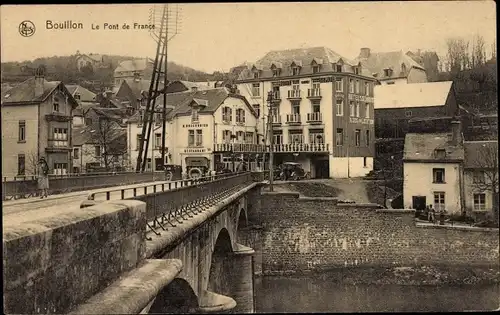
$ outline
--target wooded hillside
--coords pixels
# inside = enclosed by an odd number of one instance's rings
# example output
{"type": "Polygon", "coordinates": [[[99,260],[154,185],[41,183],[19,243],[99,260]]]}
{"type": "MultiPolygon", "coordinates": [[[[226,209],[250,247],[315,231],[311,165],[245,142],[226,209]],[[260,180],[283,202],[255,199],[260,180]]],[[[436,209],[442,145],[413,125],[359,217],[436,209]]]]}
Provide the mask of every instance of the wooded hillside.
{"type": "MultiPolygon", "coordinates": [[[[44,65],[46,69],[46,76],[48,80],[60,80],[67,84],[80,84],[87,87],[91,81],[99,85],[105,87],[111,86],[113,81],[113,72],[120,62],[129,59],[134,59],[134,57],[107,55],[104,56],[104,67],[90,70],[83,68],[81,72],[77,69],[76,58],[75,54],[70,56],[58,56],[39,58],[32,61],[1,63],[2,83],[12,83],[21,82],[33,75],[33,70],[39,66],[44,65]]],[[[177,64],[174,62],[169,62],[167,76],[168,80],[213,81],[218,73],[210,74],[177,64]]]]}

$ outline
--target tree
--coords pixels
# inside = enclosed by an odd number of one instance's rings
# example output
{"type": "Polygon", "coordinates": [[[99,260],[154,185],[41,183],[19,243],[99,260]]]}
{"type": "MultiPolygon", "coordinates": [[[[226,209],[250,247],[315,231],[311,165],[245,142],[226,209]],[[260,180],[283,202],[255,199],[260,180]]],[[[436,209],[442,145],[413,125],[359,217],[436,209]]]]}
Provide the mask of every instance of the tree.
{"type": "Polygon", "coordinates": [[[32,151],[25,155],[26,160],[25,161],[25,171],[27,175],[36,175],[38,172],[38,163],[39,159],[38,154],[36,151],[32,151]]]}
{"type": "Polygon", "coordinates": [[[390,153],[385,154],[378,154],[378,155],[374,162],[375,169],[374,173],[376,174],[377,178],[381,178],[384,191],[383,200],[383,207],[387,209],[387,188],[391,186],[395,181],[400,181],[402,177],[402,160],[395,156],[390,153]]]}
{"type": "Polygon", "coordinates": [[[475,34],[473,41],[473,45],[471,57],[472,61],[472,67],[476,67],[475,66],[484,64],[486,62],[485,57],[485,41],[483,36],[477,34],[476,36],[475,34]]]}
{"type": "Polygon", "coordinates": [[[471,184],[474,190],[481,192],[490,192],[492,196],[492,207],[494,220],[498,225],[499,219],[499,180],[498,161],[498,145],[492,145],[490,146],[485,143],[478,151],[476,157],[473,161],[476,168],[481,175],[471,184]]]}
{"type": "Polygon", "coordinates": [[[463,69],[465,65],[468,61],[468,42],[462,38],[450,38],[446,40],[447,52],[447,58],[450,65],[450,71],[453,73],[457,73],[463,69]]]}
{"type": "Polygon", "coordinates": [[[119,166],[123,167],[124,160],[124,156],[126,156],[127,150],[127,140],[126,131],[116,122],[110,119],[101,116],[96,123],[90,126],[88,131],[91,135],[89,144],[93,144],[93,147],[86,146],[85,155],[92,156],[104,164],[105,171],[111,171],[119,166]]]}

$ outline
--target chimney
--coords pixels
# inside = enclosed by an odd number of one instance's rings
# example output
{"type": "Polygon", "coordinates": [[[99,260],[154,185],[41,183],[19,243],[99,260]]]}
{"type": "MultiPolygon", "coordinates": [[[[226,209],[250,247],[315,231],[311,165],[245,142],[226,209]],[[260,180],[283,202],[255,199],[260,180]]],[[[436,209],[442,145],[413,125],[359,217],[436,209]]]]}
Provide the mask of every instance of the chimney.
{"type": "Polygon", "coordinates": [[[461,145],[462,143],[462,137],[461,122],[457,120],[455,120],[451,122],[452,136],[452,144],[455,146],[461,145]]]}
{"type": "Polygon", "coordinates": [[[361,58],[365,59],[369,58],[370,54],[370,48],[361,48],[360,51],[359,58],[361,58]]]}
{"type": "Polygon", "coordinates": [[[35,71],[35,87],[34,89],[35,97],[39,97],[39,96],[43,95],[44,91],[44,80],[45,82],[44,75],[44,70],[40,65],[35,71]]]}

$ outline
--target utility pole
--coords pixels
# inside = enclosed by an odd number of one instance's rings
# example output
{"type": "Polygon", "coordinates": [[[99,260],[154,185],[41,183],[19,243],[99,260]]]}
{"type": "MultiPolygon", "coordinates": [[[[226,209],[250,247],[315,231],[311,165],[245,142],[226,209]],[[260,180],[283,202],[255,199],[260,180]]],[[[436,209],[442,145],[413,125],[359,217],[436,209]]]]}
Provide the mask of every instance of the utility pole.
{"type": "MultiPolygon", "coordinates": [[[[147,161],[147,150],[150,140],[151,131],[155,113],[162,113],[162,165],[165,161],[166,108],[167,104],[166,90],[167,80],[167,42],[179,33],[179,24],[180,20],[179,13],[179,5],[177,4],[174,10],[170,10],[169,4],[165,4],[158,10],[154,6],[150,11],[150,23],[155,26],[149,33],[157,43],[156,55],[153,66],[153,71],[146,106],[139,150],[136,168],[136,172],[144,172],[147,161]],[[162,92],[158,91],[159,84],[163,75],[164,86],[163,95],[163,108],[160,112],[156,110],[156,99],[162,92]]],[[[151,161],[153,166],[153,155],[151,161]]],[[[150,61],[146,60],[147,64],[150,61]]]]}
{"type": "Polygon", "coordinates": [[[267,98],[268,108],[269,109],[268,114],[268,133],[270,146],[269,147],[269,177],[270,191],[273,192],[274,169],[273,164],[274,163],[273,158],[273,139],[274,139],[273,135],[272,114],[272,109],[274,104],[273,93],[274,92],[270,91],[269,90],[267,98]]]}

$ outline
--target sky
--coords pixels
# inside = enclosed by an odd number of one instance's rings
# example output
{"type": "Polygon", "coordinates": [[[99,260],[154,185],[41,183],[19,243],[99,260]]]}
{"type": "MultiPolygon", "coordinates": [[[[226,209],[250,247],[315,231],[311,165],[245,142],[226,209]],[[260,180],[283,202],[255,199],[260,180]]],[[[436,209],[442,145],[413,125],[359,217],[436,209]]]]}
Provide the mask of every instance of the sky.
{"type": "MultiPolygon", "coordinates": [[[[475,33],[485,37],[489,52],[496,37],[496,4],[492,1],[423,1],[419,2],[357,2],[219,3],[180,4],[179,32],[168,43],[168,60],[199,70],[208,72],[225,71],[246,61],[255,62],[269,51],[305,47],[325,46],[349,59],[355,58],[363,46],[375,51],[415,50],[419,49],[437,51],[441,56],[446,54],[446,39],[452,37],[472,38],[475,33]]],[[[72,55],[78,50],[82,53],[95,53],[155,58],[156,43],[148,30],[133,30],[133,23],[148,24],[152,4],[108,4],[102,5],[4,5],[0,6],[1,62],[30,60],[41,57],[72,55]],[[58,22],[70,21],[83,24],[84,29],[48,30],[46,26],[47,20],[58,22]],[[19,32],[19,24],[25,20],[32,21],[36,29],[31,37],[22,37],[19,32]],[[120,25],[118,30],[103,29],[104,23],[120,25]],[[92,29],[92,24],[100,26],[100,30],[92,29]],[[131,29],[122,29],[123,24],[128,24],[131,29]]]]}

